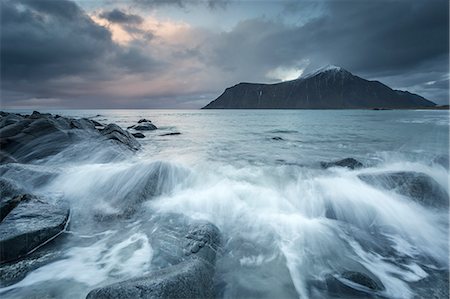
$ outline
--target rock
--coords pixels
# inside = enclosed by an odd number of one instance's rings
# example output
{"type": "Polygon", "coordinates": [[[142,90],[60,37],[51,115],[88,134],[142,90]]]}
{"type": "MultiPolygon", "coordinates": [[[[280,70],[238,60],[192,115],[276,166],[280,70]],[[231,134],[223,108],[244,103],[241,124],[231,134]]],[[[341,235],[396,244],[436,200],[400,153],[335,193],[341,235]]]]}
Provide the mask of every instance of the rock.
{"type": "Polygon", "coordinates": [[[11,261],[25,256],[35,249],[56,237],[64,230],[69,220],[69,208],[62,204],[54,204],[35,197],[30,195],[24,195],[18,202],[17,206],[9,212],[0,224],[0,263],[11,261]]]}
{"type": "Polygon", "coordinates": [[[151,123],[151,121],[144,118],[145,119],[141,119],[137,122],[140,123],[145,123],[143,122],[147,123],[151,123]]]}
{"type": "MultiPolygon", "coordinates": [[[[15,163],[13,162],[25,163],[49,157],[62,151],[76,142],[90,138],[97,138],[99,134],[97,127],[102,124],[86,118],[75,119],[58,116],[54,116],[50,114],[44,114],[34,111],[30,116],[3,112],[0,121],[0,163],[15,163]]],[[[101,131],[104,136],[108,139],[116,140],[134,150],[138,148],[139,144],[132,135],[116,126],[107,128],[101,131]]]]}
{"type": "Polygon", "coordinates": [[[449,196],[446,190],[441,186],[432,178],[424,173],[408,171],[401,171],[399,172],[388,172],[368,174],[363,174],[357,175],[360,179],[369,184],[380,187],[384,189],[392,190],[400,194],[407,196],[420,203],[427,206],[439,208],[449,208],[449,196]]]}
{"type": "Polygon", "coordinates": [[[145,131],[156,130],[157,128],[156,126],[151,123],[144,123],[140,125],[136,125],[129,128],[131,128],[135,130],[141,131],[145,131]]]}
{"type": "Polygon", "coordinates": [[[220,244],[220,234],[218,229],[213,224],[204,222],[198,222],[190,225],[187,234],[180,244],[186,255],[183,261],[171,266],[155,271],[148,275],[120,282],[92,290],[87,296],[88,299],[113,298],[213,298],[215,294],[213,280],[215,269],[216,252],[220,244]]]}
{"type": "Polygon", "coordinates": [[[0,208],[0,221],[1,223],[5,217],[15,208],[20,204],[18,203],[29,201],[32,197],[28,194],[22,194],[9,199],[2,199],[1,205],[0,208]]]}
{"type": "Polygon", "coordinates": [[[277,137],[273,137],[272,140],[280,141],[285,140],[281,137],[275,136],[277,137]]]}
{"type": "Polygon", "coordinates": [[[160,136],[170,136],[181,135],[181,133],[179,132],[170,132],[172,133],[167,133],[159,135],[160,136]]]}
{"type": "Polygon", "coordinates": [[[140,145],[134,137],[133,135],[126,131],[125,131],[117,125],[115,124],[108,124],[105,128],[100,131],[103,136],[105,136],[106,139],[115,140],[129,147],[130,149],[135,150],[139,149],[140,145]]]}
{"type": "Polygon", "coordinates": [[[320,164],[322,168],[326,169],[332,167],[346,167],[352,169],[362,168],[363,166],[363,164],[357,160],[353,158],[346,158],[344,159],[331,162],[321,162],[320,164]]]}
{"type": "Polygon", "coordinates": [[[145,138],[145,135],[139,132],[135,133],[132,133],[132,135],[136,138],[145,138]]]}
{"type": "Polygon", "coordinates": [[[9,154],[0,150],[0,164],[15,163],[19,162],[13,157],[9,154]]]}
{"type": "Polygon", "coordinates": [[[366,274],[358,272],[352,271],[346,271],[339,275],[327,275],[325,280],[328,292],[332,294],[336,294],[343,297],[348,298],[370,298],[378,292],[384,291],[384,287],[380,281],[374,277],[373,278],[366,274]]]}
{"type": "Polygon", "coordinates": [[[95,127],[104,127],[104,125],[99,122],[95,120],[91,120],[95,127]]]}

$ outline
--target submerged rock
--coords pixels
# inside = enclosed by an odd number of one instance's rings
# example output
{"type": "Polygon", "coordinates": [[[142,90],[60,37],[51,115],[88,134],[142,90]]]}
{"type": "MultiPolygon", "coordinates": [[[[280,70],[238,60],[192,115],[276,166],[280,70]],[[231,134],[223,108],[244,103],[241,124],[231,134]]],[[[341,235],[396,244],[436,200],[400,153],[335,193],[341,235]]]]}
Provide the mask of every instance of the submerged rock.
{"type": "Polygon", "coordinates": [[[0,223],[0,261],[1,263],[17,259],[26,255],[38,247],[44,244],[48,241],[58,236],[65,228],[69,220],[69,208],[62,204],[54,204],[31,195],[20,195],[12,200],[16,202],[16,206],[11,209],[0,223]]]}
{"type": "Polygon", "coordinates": [[[376,293],[384,290],[384,287],[380,281],[374,277],[370,277],[369,275],[359,272],[351,271],[347,271],[337,275],[327,275],[325,280],[327,289],[329,293],[338,295],[345,298],[373,298],[376,293]]]}
{"type": "Polygon", "coordinates": [[[159,135],[160,136],[170,136],[181,135],[181,133],[179,132],[169,132],[171,133],[167,133],[159,135]]]}
{"type": "Polygon", "coordinates": [[[132,135],[136,138],[145,138],[145,135],[139,132],[135,133],[132,133],[132,135]]]}
{"type": "Polygon", "coordinates": [[[362,168],[363,166],[363,164],[359,161],[353,158],[345,158],[345,159],[329,162],[321,162],[320,164],[322,168],[326,169],[332,167],[346,167],[352,169],[362,168]]]}
{"type": "Polygon", "coordinates": [[[148,275],[116,283],[103,287],[92,290],[87,296],[88,299],[113,298],[214,298],[214,286],[213,279],[215,268],[216,253],[220,243],[220,233],[216,226],[210,223],[204,222],[198,222],[190,225],[187,234],[179,243],[180,248],[173,250],[185,252],[184,260],[172,266],[155,271],[148,275]]]}
{"type": "Polygon", "coordinates": [[[281,137],[275,136],[277,137],[273,137],[272,140],[280,141],[285,140],[281,137]]]}
{"type": "Polygon", "coordinates": [[[407,196],[424,205],[439,208],[448,208],[449,204],[449,196],[446,190],[441,186],[432,178],[424,173],[409,171],[403,171],[399,172],[388,172],[368,174],[363,174],[357,175],[360,179],[369,184],[380,187],[384,189],[392,190],[400,194],[407,196]]]}

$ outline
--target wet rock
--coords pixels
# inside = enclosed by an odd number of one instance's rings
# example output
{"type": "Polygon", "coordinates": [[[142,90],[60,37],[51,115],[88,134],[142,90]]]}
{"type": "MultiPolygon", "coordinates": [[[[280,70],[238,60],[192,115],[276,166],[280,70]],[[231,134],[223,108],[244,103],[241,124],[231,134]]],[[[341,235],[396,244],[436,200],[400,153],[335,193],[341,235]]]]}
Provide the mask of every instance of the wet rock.
{"type": "Polygon", "coordinates": [[[359,272],[351,271],[347,271],[337,275],[327,275],[325,279],[327,289],[329,293],[333,294],[338,295],[345,298],[375,298],[376,293],[384,290],[384,287],[380,281],[374,277],[368,276],[370,275],[359,272]]]}
{"type": "Polygon", "coordinates": [[[95,120],[91,120],[95,127],[104,127],[104,125],[99,122],[95,120]]]}
{"type": "Polygon", "coordinates": [[[363,164],[357,160],[353,158],[345,158],[345,159],[329,162],[321,162],[320,164],[322,168],[326,169],[332,167],[344,167],[352,169],[362,168],[363,166],[363,164]]]}
{"type": "MultiPolygon", "coordinates": [[[[16,283],[24,278],[30,272],[36,269],[52,262],[56,260],[64,257],[62,252],[54,249],[53,247],[38,250],[25,257],[13,262],[0,264],[0,280],[3,287],[16,283]]],[[[39,297],[44,299],[44,296],[39,297]]]]}
{"type": "Polygon", "coordinates": [[[108,124],[104,129],[100,131],[103,136],[108,139],[117,141],[120,143],[125,145],[129,147],[130,149],[135,150],[139,149],[140,145],[137,141],[132,134],[127,131],[124,130],[117,125],[115,124],[108,124]]]}
{"type": "MultiPolygon", "coordinates": [[[[16,186],[20,182],[22,188],[30,189],[43,186],[51,181],[57,175],[54,169],[50,169],[42,166],[38,166],[29,164],[15,164],[8,164],[0,165],[0,176],[5,179],[15,182],[16,186]]],[[[21,194],[25,192],[21,192],[21,194]]]]}
{"type": "Polygon", "coordinates": [[[277,137],[273,137],[272,140],[280,141],[285,140],[281,137],[275,136],[277,137]]]}
{"type": "Polygon", "coordinates": [[[188,229],[188,233],[180,243],[181,248],[186,254],[184,260],[174,265],[155,271],[148,275],[120,282],[92,290],[87,297],[88,299],[111,298],[210,298],[214,297],[214,286],[213,279],[215,268],[216,252],[220,243],[220,234],[218,229],[210,223],[205,223],[198,222],[190,225],[188,229]]]}
{"type": "Polygon", "coordinates": [[[147,131],[156,130],[157,128],[156,126],[151,123],[143,123],[140,125],[136,125],[131,127],[132,129],[140,131],[147,131]]]}
{"type": "Polygon", "coordinates": [[[144,118],[145,119],[141,119],[137,122],[140,123],[151,123],[151,120],[148,120],[144,118]]]}
{"type": "Polygon", "coordinates": [[[167,133],[159,135],[160,136],[170,136],[181,135],[181,133],[179,132],[169,132],[171,133],[167,133]]]}
{"type": "Polygon", "coordinates": [[[448,208],[449,204],[449,196],[445,189],[441,186],[432,178],[424,173],[408,171],[403,171],[399,172],[388,172],[368,174],[363,174],[357,175],[360,179],[369,184],[385,189],[392,190],[400,194],[407,196],[420,203],[427,206],[441,208],[448,208]]]}
{"type": "Polygon", "coordinates": [[[2,222],[5,217],[15,208],[22,202],[29,201],[32,197],[28,194],[24,194],[16,196],[8,199],[2,199],[0,205],[0,222],[2,222]]]}
{"type": "MultiPolygon", "coordinates": [[[[25,163],[49,157],[62,151],[76,142],[90,138],[98,138],[99,132],[96,127],[101,124],[92,120],[84,118],[76,119],[52,115],[47,113],[45,114],[34,111],[31,115],[21,115],[3,112],[0,121],[0,163],[11,163],[16,162],[25,163]]],[[[139,145],[132,135],[117,127],[107,127],[100,132],[108,139],[116,140],[120,143],[124,144],[133,150],[137,149],[139,145]]]]}
{"type": "Polygon", "coordinates": [[[139,132],[135,133],[132,133],[132,135],[136,138],[145,138],[145,135],[139,132]]]}
{"type": "Polygon", "coordinates": [[[11,261],[27,255],[33,250],[59,235],[64,230],[69,219],[69,208],[61,203],[57,204],[51,203],[47,201],[30,195],[26,195],[18,200],[18,205],[9,212],[0,224],[0,263],[11,261]]]}
{"type": "Polygon", "coordinates": [[[7,153],[0,150],[0,164],[15,163],[19,162],[13,157],[7,153]]]}

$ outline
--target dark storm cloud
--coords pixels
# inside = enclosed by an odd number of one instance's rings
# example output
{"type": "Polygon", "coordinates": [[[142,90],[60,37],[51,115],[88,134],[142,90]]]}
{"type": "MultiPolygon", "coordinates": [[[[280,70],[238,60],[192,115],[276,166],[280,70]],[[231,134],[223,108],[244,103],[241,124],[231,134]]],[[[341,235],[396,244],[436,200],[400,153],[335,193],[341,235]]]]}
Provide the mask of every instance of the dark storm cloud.
{"type": "MultiPolygon", "coordinates": [[[[62,0],[57,1],[49,0],[23,0],[19,1],[1,1],[1,62],[2,94],[13,94],[17,91],[37,97],[41,96],[50,97],[66,95],[75,85],[71,83],[75,77],[90,84],[96,81],[108,80],[124,73],[150,72],[160,64],[142,53],[141,49],[134,47],[121,47],[112,41],[110,31],[103,27],[93,22],[91,18],[73,2],[62,0]],[[57,86],[49,81],[56,80],[63,81],[68,78],[67,83],[62,82],[57,86]]],[[[9,98],[2,97],[4,103],[9,98]]]]}
{"type": "Polygon", "coordinates": [[[143,18],[138,15],[134,14],[128,14],[118,9],[112,9],[114,10],[102,12],[99,16],[104,19],[108,20],[108,21],[113,23],[130,24],[140,24],[143,22],[143,18]]]}
{"type": "Polygon", "coordinates": [[[383,78],[396,75],[406,77],[420,73],[422,83],[433,80],[448,72],[448,1],[433,0],[429,1],[325,1],[323,14],[302,25],[288,24],[280,20],[271,20],[263,18],[242,21],[232,30],[219,36],[212,42],[211,63],[217,64],[242,80],[263,80],[262,76],[270,70],[278,66],[294,66],[307,59],[310,63],[310,70],[325,64],[334,64],[342,66],[355,73],[371,78],[383,78]]]}
{"type": "MultiPolygon", "coordinates": [[[[445,0],[396,0],[366,1],[326,0],[302,2],[285,1],[278,17],[243,18],[232,28],[222,32],[188,26],[181,42],[165,39],[158,32],[146,31],[142,16],[113,8],[100,14],[102,18],[119,25],[135,39],[122,46],[112,40],[111,29],[98,25],[76,3],[66,0],[6,0],[1,2],[1,76],[2,104],[24,103],[25,98],[34,99],[28,103],[56,104],[73,107],[148,107],[184,107],[199,107],[213,99],[212,95],[219,95],[224,88],[242,81],[274,82],[267,74],[280,67],[302,69],[307,66],[306,72],[326,64],[339,65],[362,77],[379,80],[395,88],[411,90],[439,103],[448,102],[448,45],[449,41],[448,16],[449,3],[445,0]],[[120,84],[123,75],[131,75],[142,84],[131,84],[125,92],[137,90],[123,102],[123,94],[115,96],[114,92],[123,90],[120,84]],[[152,79],[156,76],[163,79],[152,85],[152,79]],[[154,90],[144,88],[148,81],[154,90]],[[106,88],[98,86],[107,81],[106,88]],[[212,96],[202,100],[201,95],[212,96]]],[[[234,1],[144,0],[132,0],[139,8],[168,6],[185,9],[205,5],[211,8],[233,6],[234,1]]],[[[223,11],[209,11],[220,16],[223,11]]],[[[256,1],[255,6],[265,4],[256,1]]]]}

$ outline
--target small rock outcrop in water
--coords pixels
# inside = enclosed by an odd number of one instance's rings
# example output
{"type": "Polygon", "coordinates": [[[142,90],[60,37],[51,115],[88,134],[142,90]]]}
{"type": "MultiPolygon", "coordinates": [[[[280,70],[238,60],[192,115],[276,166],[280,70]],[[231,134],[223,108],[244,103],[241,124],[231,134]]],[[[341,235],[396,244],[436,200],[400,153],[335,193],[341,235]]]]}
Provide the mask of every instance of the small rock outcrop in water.
{"type": "Polygon", "coordinates": [[[354,75],[341,67],[328,66],[306,76],[293,80],[274,84],[240,83],[232,87],[227,88],[218,98],[206,105],[203,109],[354,109],[382,107],[387,108],[403,108],[434,107],[436,104],[418,95],[406,91],[394,90],[378,81],[370,81],[354,75]]]}
{"type": "Polygon", "coordinates": [[[69,208],[62,204],[55,204],[31,195],[20,195],[9,201],[14,203],[9,209],[0,224],[0,262],[5,262],[17,259],[26,255],[34,249],[57,236],[64,230],[69,219],[69,208]]]}
{"type": "Polygon", "coordinates": [[[363,164],[357,160],[353,158],[346,158],[344,159],[331,162],[321,162],[320,164],[322,168],[326,169],[332,167],[346,167],[352,169],[362,168],[363,166],[363,164]]]}
{"type": "Polygon", "coordinates": [[[129,129],[133,129],[139,131],[148,131],[155,130],[158,128],[149,120],[145,119],[141,119],[138,121],[138,125],[134,125],[127,128],[129,129]]]}
{"type": "Polygon", "coordinates": [[[172,136],[181,135],[181,133],[179,132],[169,132],[171,133],[167,133],[159,135],[160,136],[172,136]]]}
{"type": "Polygon", "coordinates": [[[405,195],[422,204],[427,206],[441,208],[449,208],[449,195],[434,179],[424,173],[403,171],[401,172],[395,172],[363,174],[358,175],[359,178],[365,182],[385,189],[392,190],[400,194],[405,195]]]}
{"type": "Polygon", "coordinates": [[[17,162],[26,163],[31,161],[48,157],[56,154],[78,141],[88,138],[95,138],[102,137],[107,140],[113,140],[128,147],[129,149],[134,150],[138,149],[140,145],[130,133],[113,124],[108,125],[104,128],[97,125],[100,124],[87,118],[75,119],[63,117],[58,115],[54,116],[47,113],[40,113],[35,111],[30,115],[22,115],[11,113],[2,112],[0,120],[0,163],[6,163],[17,162]]]}
{"type": "Polygon", "coordinates": [[[132,135],[136,138],[145,138],[145,135],[139,132],[135,133],[132,133],[132,135]]]}
{"type": "Polygon", "coordinates": [[[189,226],[188,233],[181,242],[181,249],[185,256],[184,260],[176,265],[170,266],[154,272],[146,276],[136,278],[120,282],[104,287],[93,290],[88,294],[87,299],[140,298],[214,298],[214,292],[213,279],[215,268],[216,252],[220,244],[220,234],[218,229],[212,223],[193,223],[189,226]]]}

